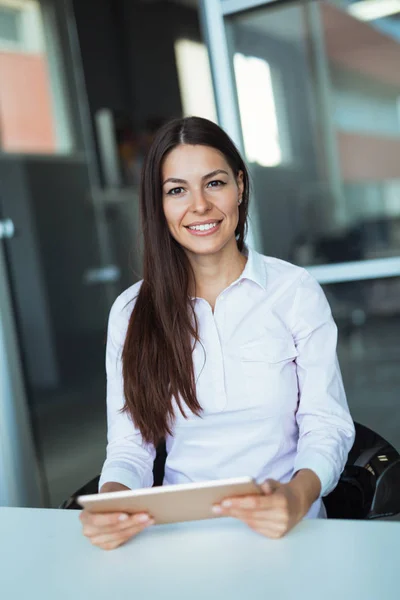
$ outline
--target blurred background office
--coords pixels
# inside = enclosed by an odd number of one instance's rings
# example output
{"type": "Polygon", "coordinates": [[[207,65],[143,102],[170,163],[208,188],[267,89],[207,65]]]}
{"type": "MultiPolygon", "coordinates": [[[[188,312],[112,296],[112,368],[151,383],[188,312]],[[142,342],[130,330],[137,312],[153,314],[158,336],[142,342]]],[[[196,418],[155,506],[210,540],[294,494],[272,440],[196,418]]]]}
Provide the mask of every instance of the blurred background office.
{"type": "Polygon", "coordinates": [[[70,493],[98,473],[104,460],[106,442],[104,353],[108,312],[116,295],[140,278],[140,233],[138,221],[138,184],[142,161],[156,128],[172,117],[196,114],[220,122],[244,152],[253,178],[253,202],[249,241],[257,250],[308,267],[324,287],[340,330],[339,355],[352,416],[388,439],[399,450],[400,441],[400,0],[297,0],[293,1],[221,0],[0,0],[0,504],[57,507],[70,493]]]}

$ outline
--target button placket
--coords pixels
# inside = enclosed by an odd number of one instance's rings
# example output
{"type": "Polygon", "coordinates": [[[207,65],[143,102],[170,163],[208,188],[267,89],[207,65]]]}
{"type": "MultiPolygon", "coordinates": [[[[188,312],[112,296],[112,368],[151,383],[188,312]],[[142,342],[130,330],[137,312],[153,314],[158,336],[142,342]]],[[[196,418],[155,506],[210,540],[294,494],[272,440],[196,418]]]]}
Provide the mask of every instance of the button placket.
{"type": "Polygon", "coordinates": [[[226,308],[224,301],[225,295],[224,293],[218,300],[222,302],[217,302],[214,313],[214,323],[216,338],[216,353],[218,356],[218,366],[215,371],[215,375],[217,379],[217,383],[216,388],[217,392],[216,405],[217,409],[221,411],[226,407],[227,401],[225,381],[225,369],[223,351],[224,327],[226,308]]]}

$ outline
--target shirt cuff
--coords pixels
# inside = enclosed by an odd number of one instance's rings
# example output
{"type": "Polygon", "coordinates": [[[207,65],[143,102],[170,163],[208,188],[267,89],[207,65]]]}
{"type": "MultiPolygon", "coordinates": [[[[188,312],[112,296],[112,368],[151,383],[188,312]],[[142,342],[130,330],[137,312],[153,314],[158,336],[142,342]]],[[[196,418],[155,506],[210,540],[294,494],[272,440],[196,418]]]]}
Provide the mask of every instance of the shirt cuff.
{"type": "Polygon", "coordinates": [[[336,487],[337,483],[336,474],[331,462],[324,456],[317,452],[308,450],[307,452],[303,452],[297,455],[294,465],[294,473],[295,473],[302,469],[310,469],[317,475],[321,483],[321,491],[319,496],[320,498],[327,495],[336,487]]]}
{"type": "Polygon", "coordinates": [[[101,476],[99,482],[99,491],[104,484],[110,482],[114,482],[119,483],[131,489],[139,489],[144,487],[140,477],[139,477],[137,473],[129,469],[121,467],[114,467],[111,465],[102,471],[101,476]]]}

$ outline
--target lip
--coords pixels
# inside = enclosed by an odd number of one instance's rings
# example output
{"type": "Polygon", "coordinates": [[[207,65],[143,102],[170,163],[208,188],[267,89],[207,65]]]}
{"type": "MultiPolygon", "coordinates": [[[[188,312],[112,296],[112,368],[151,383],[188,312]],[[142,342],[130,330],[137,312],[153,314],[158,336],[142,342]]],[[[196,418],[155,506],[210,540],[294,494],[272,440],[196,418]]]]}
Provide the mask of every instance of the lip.
{"type": "Polygon", "coordinates": [[[211,235],[219,231],[222,221],[220,220],[210,220],[208,221],[198,222],[190,224],[190,226],[200,225],[204,225],[217,222],[217,226],[211,229],[203,231],[189,229],[189,226],[185,226],[185,227],[190,234],[195,236],[199,236],[201,237],[211,235]]]}

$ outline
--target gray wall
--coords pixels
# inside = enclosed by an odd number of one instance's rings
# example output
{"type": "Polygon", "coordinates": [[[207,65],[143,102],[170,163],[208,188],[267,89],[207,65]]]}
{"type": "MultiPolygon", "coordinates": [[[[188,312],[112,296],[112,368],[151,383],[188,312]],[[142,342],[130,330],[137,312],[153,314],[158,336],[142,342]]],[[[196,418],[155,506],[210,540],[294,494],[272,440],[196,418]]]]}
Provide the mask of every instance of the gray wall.
{"type": "Polygon", "coordinates": [[[139,127],[143,126],[148,117],[160,117],[166,119],[181,116],[182,110],[174,50],[174,42],[181,37],[197,40],[201,40],[197,11],[171,2],[160,2],[142,3],[123,0],[124,28],[124,39],[131,66],[131,85],[135,121],[139,127]]]}

